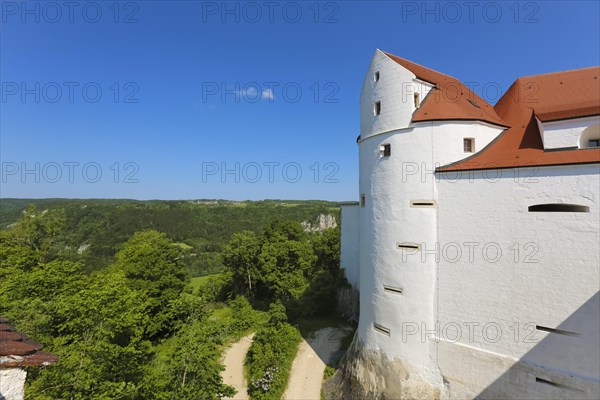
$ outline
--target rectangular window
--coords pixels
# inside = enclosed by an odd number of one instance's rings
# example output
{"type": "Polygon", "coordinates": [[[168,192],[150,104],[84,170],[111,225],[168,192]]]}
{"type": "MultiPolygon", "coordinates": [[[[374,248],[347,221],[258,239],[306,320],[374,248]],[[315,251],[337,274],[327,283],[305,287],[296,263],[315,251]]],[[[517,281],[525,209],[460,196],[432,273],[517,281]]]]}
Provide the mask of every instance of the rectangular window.
{"type": "Polygon", "coordinates": [[[374,115],[376,116],[380,115],[381,111],[381,103],[382,102],[378,101],[374,103],[374,115]]]}
{"type": "Polygon", "coordinates": [[[361,194],[360,201],[360,205],[361,207],[365,207],[366,202],[366,198],[365,194],[361,194]]]}
{"type": "Polygon", "coordinates": [[[380,146],[380,156],[384,157],[388,157],[391,156],[391,144],[384,144],[380,146]]]}
{"type": "Polygon", "coordinates": [[[418,93],[414,93],[413,98],[414,96],[414,104],[415,108],[419,108],[420,106],[420,94],[418,93]]]}
{"type": "Polygon", "coordinates": [[[600,140],[598,139],[593,139],[588,141],[588,147],[600,147],[600,140]]]}
{"type": "Polygon", "coordinates": [[[379,71],[376,71],[374,74],[374,82],[378,82],[380,78],[380,74],[379,71]]]}
{"type": "Polygon", "coordinates": [[[475,151],[474,148],[474,138],[464,138],[463,140],[463,144],[464,152],[468,153],[472,153],[475,151]]]}

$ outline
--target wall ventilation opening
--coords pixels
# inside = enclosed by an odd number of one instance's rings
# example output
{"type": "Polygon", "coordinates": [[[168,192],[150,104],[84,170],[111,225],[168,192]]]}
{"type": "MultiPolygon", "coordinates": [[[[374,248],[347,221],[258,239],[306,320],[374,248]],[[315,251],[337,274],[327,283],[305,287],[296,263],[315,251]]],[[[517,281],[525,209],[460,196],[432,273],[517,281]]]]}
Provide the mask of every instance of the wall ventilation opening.
{"type": "Polygon", "coordinates": [[[366,203],[366,198],[365,194],[361,194],[360,199],[360,205],[361,207],[365,207],[366,203]]]}
{"type": "Polygon", "coordinates": [[[385,285],[383,287],[385,291],[396,294],[403,294],[403,289],[401,288],[385,285]]]}
{"type": "Polygon", "coordinates": [[[382,102],[378,101],[374,103],[374,115],[376,116],[380,115],[381,111],[381,103],[382,102]]]}
{"type": "Polygon", "coordinates": [[[418,93],[414,93],[413,98],[414,100],[414,104],[415,108],[419,108],[420,106],[420,94],[418,93]]]}
{"type": "Polygon", "coordinates": [[[536,383],[539,383],[563,389],[565,389],[580,392],[584,392],[583,390],[569,386],[559,383],[554,382],[549,380],[537,377],[535,379],[536,383]]]}
{"type": "Polygon", "coordinates": [[[420,207],[427,208],[431,208],[436,206],[435,201],[431,200],[412,200],[410,204],[411,207],[415,207],[419,208],[420,207]]]}
{"type": "Polygon", "coordinates": [[[390,329],[378,324],[374,323],[373,324],[373,329],[377,332],[383,334],[387,336],[390,336],[390,329]]]}
{"type": "Polygon", "coordinates": [[[374,82],[378,82],[380,78],[380,72],[378,71],[377,70],[374,74],[374,82]]]}
{"type": "Polygon", "coordinates": [[[391,144],[384,144],[380,146],[380,156],[383,157],[387,157],[391,156],[391,144]]]}
{"type": "Polygon", "coordinates": [[[397,243],[396,245],[398,249],[405,250],[420,250],[420,245],[412,243],[397,243]]]}
{"type": "Polygon", "coordinates": [[[568,336],[580,336],[580,333],[558,329],[551,328],[543,326],[537,325],[536,326],[536,330],[557,334],[568,336]]]}
{"type": "Polygon", "coordinates": [[[556,203],[551,203],[547,204],[540,204],[529,206],[528,209],[529,212],[589,212],[589,207],[587,206],[574,204],[556,203]]]}

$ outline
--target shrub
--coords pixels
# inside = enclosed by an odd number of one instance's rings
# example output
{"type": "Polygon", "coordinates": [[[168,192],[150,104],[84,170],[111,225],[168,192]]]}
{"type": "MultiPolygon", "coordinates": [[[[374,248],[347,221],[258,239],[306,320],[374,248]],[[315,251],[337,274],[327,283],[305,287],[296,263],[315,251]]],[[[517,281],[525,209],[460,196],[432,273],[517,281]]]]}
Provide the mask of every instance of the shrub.
{"type": "Polygon", "coordinates": [[[269,311],[269,324],[257,332],[252,345],[247,355],[246,362],[249,378],[249,393],[251,398],[255,400],[271,400],[280,399],[285,389],[289,377],[289,373],[301,339],[300,333],[282,318],[285,314],[285,309],[281,303],[273,303],[269,311]]]}

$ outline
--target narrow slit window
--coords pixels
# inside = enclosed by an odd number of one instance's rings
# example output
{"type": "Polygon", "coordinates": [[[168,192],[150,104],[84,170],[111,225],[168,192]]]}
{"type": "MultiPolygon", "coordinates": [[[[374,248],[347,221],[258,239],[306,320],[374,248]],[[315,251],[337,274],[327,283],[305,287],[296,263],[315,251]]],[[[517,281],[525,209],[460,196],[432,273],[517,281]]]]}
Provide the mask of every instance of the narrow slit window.
{"type": "Polygon", "coordinates": [[[365,194],[361,194],[360,201],[360,205],[361,207],[365,207],[366,202],[366,198],[365,194]]]}
{"type": "Polygon", "coordinates": [[[413,94],[414,104],[415,108],[419,108],[420,106],[420,95],[419,93],[415,93],[413,94]]]}
{"type": "Polygon", "coordinates": [[[378,101],[374,103],[374,115],[376,116],[380,115],[381,111],[381,103],[382,102],[378,101]]]}
{"type": "Polygon", "coordinates": [[[418,244],[410,243],[397,243],[396,246],[398,249],[405,250],[420,250],[420,246],[418,244]]]}
{"type": "Polygon", "coordinates": [[[528,209],[529,212],[581,212],[585,213],[590,211],[588,206],[574,204],[558,203],[550,203],[548,204],[540,204],[529,206],[528,209]]]}
{"type": "Polygon", "coordinates": [[[475,151],[474,148],[474,138],[464,138],[463,141],[463,148],[465,153],[472,153],[475,151]]]}
{"type": "Polygon", "coordinates": [[[435,201],[431,200],[412,200],[410,204],[411,207],[420,208],[432,208],[436,206],[435,201]]]}
{"type": "Polygon", "coordinates": [[[378,332],[387,336],[390,336],[390,329],[376,323],[373,323],[373,329],[377,332],[378,332]]]}
{"type": "Polygon", "coordinates": [[[551,381],[547,379],[536,377],[535,379],[536,383],[539,383],[563,389],[575,391],[579,392],[583,392],[583,390],[573,387],[559,383],[551,381]]]}
{"type": "Polygon", "coordinates": [[[374,74],[374,82],[378,82],[380,78],[380,72],[378,71],[377,70],[374,74]]]}
{"type": "Polygon", "coordinates": [[[389,292],[395,294],[403,294],[403,289],[401,288],[391,286],[387,285],[383,285],[384,291],[389,292]]]}
{"type": "Polygon", "coordinates": [[[536,330],[557,334],[568,336],[579,336],[580,334],[575,332],[564,330],[551,328],[543,326],[537,325],[536,326],[536,330]]]}
{"type": "Polygon", "coordinates": [[[381,157],[390,157],[391,155],[391,144],[384,144],[380,146],[380,153],[381,157]]]}

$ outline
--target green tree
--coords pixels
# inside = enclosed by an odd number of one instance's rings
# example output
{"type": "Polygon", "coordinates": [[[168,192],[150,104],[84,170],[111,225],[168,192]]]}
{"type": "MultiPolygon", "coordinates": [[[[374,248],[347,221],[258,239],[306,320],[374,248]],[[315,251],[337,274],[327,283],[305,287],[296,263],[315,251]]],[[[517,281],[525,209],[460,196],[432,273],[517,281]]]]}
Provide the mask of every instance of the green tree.
{"type": "Polygon", "coordinates": [[[313,248],[318,260],[317,262],[318,268],[322,271],[328,271],[334,275],[336,275],[339,270],[340,262],[340,227],[330,228],[323,231],[322,233],[315,235],[313,242],[313,248]]]}
{"type": "Polygon", "coordinates": [[[139,292],[131,290],[122,272],[95,273],[80,289],[61,294],[52,302],[53,313],[57,316],[54,321],[58,334],[47,348],[58,355],[60,359],[58,364],[50,368],[32,371],[31,382],[27,390],[28,396],[35,399],[56,398],[85,399],[93,398],[104,399],[133,399],[137,397],[138,383],[142,376],[142,368],[151,355],[151,343],[144,338],[145,327],[148,323],[145,300],[139,292]]]}
{"type": "Polygon", "coordinates": [[[285,306],[279,300],[270,304],[268,315],[269,317],[268,325],[278,327],[284,323],[286,323],[288,319],[287,317],[286,310],[285,306]]]}
{"type": "Polygon", "coordinates": [[[299,299],[303,293],[308,287],[315,268],[316,257],[310,244],[306,241],[299,241],[282,239],[271,242],[267,242],[263,244],[259,258],[262,279],[271,299],[277,300],[281,300],[285,302],[299,299]]]}
{"type": "MultiPolygon", "coordinates": [[[[176,334],[162,343],[157,348],[157,355],[147,368],[146,375],[141,385],[140,398],[161,400],[174,399],[190,400],[201,399],[217,399],[223,396],[233,396],[236,392],[234,388],[224,384],[220,373],[224,370],[224,366],[219,362],[221,354],[219,345],[220,331],[222,327],[208,320],[208,311],[202,306],[203,312],[189,312],[191,316],[176,334]]],[[[191,308],[198,310],[195,305],[191,308]]]]}
{"type": "Polygon", "coordinates": [[[144,231],[136,233],[124,244],[123,249],[118,252],[116,257],[117,261],[112,268],[117,271],[122,271],[128,282],[128,286],[132,289],[140,292],[148,305],[147,313],[150,318],[146,333],[148,337],[155,338],[161,333],[171,331],[172,313],[169,308],[170,303],[178,298],[189,283],[189,279],[179,261],[180,251],[164,234],[154,231],[144,231]]]}
{"type": "Polygon", "coordinates": [[[227,269],[231,272],[231,278],[235,285],[236,292],[252,298],[257,285],[260,280],[260,272],[258,262],[258,257],[260,250],[260,245],[259,240],[254,232],[250,231],[241,231],[243,232],[233,234],[231,239],[223,248],[222,253],[223,263],[227,269]]]}

